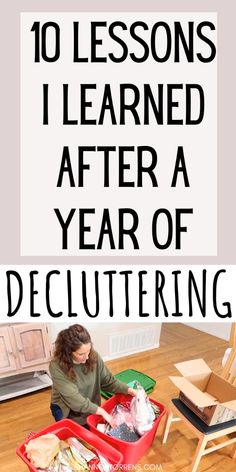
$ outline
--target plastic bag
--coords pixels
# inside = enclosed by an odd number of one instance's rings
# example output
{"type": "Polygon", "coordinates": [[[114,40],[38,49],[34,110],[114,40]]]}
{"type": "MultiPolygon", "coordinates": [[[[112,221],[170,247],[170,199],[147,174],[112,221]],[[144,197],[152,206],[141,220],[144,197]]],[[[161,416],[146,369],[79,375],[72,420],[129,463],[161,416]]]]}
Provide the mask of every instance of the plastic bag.
{"type": "Polygon", "coordinates": [[[55,457],[59,451],[59,446],[60,440],[55,434],[49,433],[44,435],[43,435],[29,441],[25,446],[27,456],[30,461],[36,468],[40,468],[44,469],[48,467],[55,457]]]}
{"type": "Polygon", "coordinates": [[[131,404],[131,414],[134,427],[137,433],[141,436],[152,428],[155,418],[155,414],[151,405],[149,399],[146,395],[145,391],[142,386],[137,386],[137,395],[132,399],[131,404]]]}
{"type": "Polygon", "coordinates": [[[118,426],[124,423],[132,430],[134,430],[133,420],[132,417],[129,404],[119,403],[121,404],[117,404],[111,414],[112,414],[112,418],[114,419],[116,426],[118,426]]]}
{"type": "Polygon", "coordinates": [[[108,423],[104,432],[108,435],[127,442],[133,442],[139,440],[139,435],[135,432],[130,409],[130,404],[119,403],[115,406],[111,414],[115,424],[112,428],[108,423]]]}

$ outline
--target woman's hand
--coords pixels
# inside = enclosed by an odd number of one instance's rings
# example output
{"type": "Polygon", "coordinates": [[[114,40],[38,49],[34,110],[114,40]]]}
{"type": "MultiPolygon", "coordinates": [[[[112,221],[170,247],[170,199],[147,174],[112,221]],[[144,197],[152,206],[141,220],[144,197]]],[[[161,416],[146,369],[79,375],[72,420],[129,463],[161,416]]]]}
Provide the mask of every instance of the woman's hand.
{"type": "Polygon", "coordinates": [[[110,426],[114,428],[116,425],[116,423],[112,416],[105,410],[103,408],[99,407],[98,406],[96,413],[97,414],[101,415],[103,417],[106,422],[110,424],[110,426]]]}

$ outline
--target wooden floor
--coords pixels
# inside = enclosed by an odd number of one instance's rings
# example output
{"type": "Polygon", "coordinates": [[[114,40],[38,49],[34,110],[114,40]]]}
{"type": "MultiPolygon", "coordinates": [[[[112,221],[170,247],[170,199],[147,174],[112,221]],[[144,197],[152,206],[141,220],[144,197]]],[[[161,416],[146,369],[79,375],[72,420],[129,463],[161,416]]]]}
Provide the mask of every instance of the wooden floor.
{"type": "MultiPolygon", "coordinates": [[[[193,358],[203,357],[214,371],[220,373],[222,356],[227,346],[226,342],[184,325],[171,323],[162,325],[160,348],[106,363],[114,374],[128,368],[137,369],[156,379],[156,387],[151,397],[167,405],[170,399],[177,395],[177,391],[168,378],[169,375],[178,375],[173,363],[193,358]]],[[[50,388],[39,392],[0,403],[0,468],[5,472],[24,472],[28,470],[23,461],[16,456],[15,449],[31,431],[38,431],[53,422],[49,409],[50,395],[50,388]]],[[[197,441],[188,429],[179,422],[173,423],[166,446],[161,444],[160,437],[162,426],[158,429],[156,438],[151,449],[132,471],[138,471],[189,472],[189,466],[196,447],[197,441]]],[[[236,468],[236,461],[228,457],[229,447],[210,454],[202,459],[198,472],[233,472],[236,468]]]]}

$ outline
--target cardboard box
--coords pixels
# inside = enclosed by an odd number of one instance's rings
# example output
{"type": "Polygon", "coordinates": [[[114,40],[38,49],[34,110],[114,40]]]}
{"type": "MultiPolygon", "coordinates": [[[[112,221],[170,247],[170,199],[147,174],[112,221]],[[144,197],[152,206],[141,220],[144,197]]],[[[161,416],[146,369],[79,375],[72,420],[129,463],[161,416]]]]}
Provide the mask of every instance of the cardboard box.
{"type": "Polygon", "coordinates": [[[236,386],[234,386],[211,371],[209,367],[203,359],[197,359],[175,364],[175,366],[183,376],[179,377],[171,376],[170,379],[180,391],[179,398],[183,402],[199,417],[207,424],[209,425],[219,424],[236,418],[236,386]]]}

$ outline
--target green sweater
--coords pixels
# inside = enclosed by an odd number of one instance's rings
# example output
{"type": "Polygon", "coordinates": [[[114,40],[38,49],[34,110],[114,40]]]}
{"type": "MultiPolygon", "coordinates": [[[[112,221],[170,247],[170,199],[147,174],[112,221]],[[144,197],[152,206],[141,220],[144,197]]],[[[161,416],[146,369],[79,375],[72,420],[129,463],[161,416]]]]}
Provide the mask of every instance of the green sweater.
{"type": "Polygon", "coordinates": [[[72,418],[77,422],[81,424],[85,424],[87,415],[96,413],[97,407],[101,405],[101,401],[100,390],[113,393],[123,393],[127,394],[128,389],[127,385],[115,379],[109,370],[105,365],[101,357],[97,353],[97,364],[92,372],[84,373],[84,364],[74,364],[74,369],[76,373],[76,379],[73,381],[69,380],[67,376],[63,372],[55,360],[51,361],[50,366],[50,371],[53,384],[52,391],[51,403],[57,404],[61,409],[64,417],[68,417],[72,418]]]}

